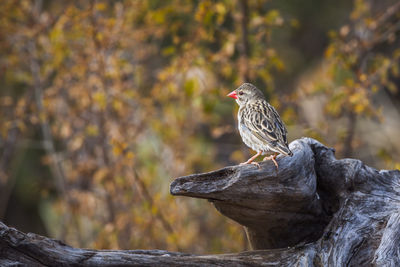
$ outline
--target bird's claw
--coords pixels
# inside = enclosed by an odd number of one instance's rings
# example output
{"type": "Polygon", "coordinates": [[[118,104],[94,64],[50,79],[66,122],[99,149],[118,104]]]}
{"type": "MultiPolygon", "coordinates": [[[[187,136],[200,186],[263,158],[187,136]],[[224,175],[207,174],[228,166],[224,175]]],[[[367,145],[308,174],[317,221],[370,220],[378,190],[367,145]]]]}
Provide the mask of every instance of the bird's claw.
{"type": "Polygon", "coordinates": [[[261,167],[259,164],[260,163],[254,162],[242,162],[244,163],[240,163],[240,165],[246,165],[250,164],[254,165],[258,167],[259,170],[261,167]]]}
{"type": "Polygon", "coordinates": [[[252,162],[250,163],[256,166],[257,166],[258,170],[259,169],[261,168],[259,164],[260,163],[254,162],[252,162]]]}
{"type": "Polygon", "coordinates": [[[275,156],[268,156],[263,159],[263,161],[270,160],[272,160],[276,168],[276,171],[280,170],[279,169],[278,163],[277,162],[275,158],[276,158],[276,154],[275,156]]]}

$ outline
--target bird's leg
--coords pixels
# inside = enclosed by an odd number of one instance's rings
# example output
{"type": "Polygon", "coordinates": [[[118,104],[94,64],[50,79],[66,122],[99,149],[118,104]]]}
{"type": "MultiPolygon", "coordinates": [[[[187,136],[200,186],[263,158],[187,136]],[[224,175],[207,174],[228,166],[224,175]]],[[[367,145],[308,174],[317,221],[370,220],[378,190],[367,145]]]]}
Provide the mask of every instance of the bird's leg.
{"type": "Polygon", "coordinates": [[[277,170],[278,170],[278,164],[276,160],[275,160],[277,156],[277,154],[273,154],[275,155],[271,155],[264,158],[263,161],[270,160],[272,160],[274,164],[275,165],[277,170]]]}
{"type": "Polygon", "coordinates": [[[257,154],[252,157],[245,162],[244,163],[240,163],[240,165],[250,164],[254,164],[255,165],[259,168],[260,168],[260,165],[256,162],[252,162],[260,155],[261,155],[262,152],[260,151],[261,152],[257,152],[257,154]]]}

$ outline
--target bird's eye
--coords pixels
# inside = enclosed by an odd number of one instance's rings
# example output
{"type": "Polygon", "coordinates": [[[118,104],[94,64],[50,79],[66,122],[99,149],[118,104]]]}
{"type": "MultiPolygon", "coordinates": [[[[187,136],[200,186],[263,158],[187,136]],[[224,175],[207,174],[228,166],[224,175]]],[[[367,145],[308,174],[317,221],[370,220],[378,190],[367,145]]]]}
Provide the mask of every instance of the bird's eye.
{"type": "Polygon", "coordinates": [[[238,95],[239,93],[239,95],[243,95],[243,91],[239,91],[238,95]]]}

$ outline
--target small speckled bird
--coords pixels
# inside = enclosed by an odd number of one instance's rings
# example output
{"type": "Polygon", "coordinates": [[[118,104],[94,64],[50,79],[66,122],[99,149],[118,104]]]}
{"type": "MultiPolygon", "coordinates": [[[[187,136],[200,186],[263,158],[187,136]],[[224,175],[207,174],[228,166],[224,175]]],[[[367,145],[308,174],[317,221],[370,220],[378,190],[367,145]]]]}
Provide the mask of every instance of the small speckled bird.
{"type": "Polygon", "coordinates": [[[278,170],[278,164],[275,159],[279,153],[288,156],[294,155],[288,147],[287,136],[287,130],[275,108],[270,105],[265,99],[264,95],[260,90],[250,83],[245,83],[227,95],[235,99],[239,106],[238,117],[238,126],[241,137],[245,144],[258,153],[242,164],[253,164],[260,168],[258,163],[253,161],[260,155],[270,154],[263,159],[265,160],[272,160],[278,170]]]}

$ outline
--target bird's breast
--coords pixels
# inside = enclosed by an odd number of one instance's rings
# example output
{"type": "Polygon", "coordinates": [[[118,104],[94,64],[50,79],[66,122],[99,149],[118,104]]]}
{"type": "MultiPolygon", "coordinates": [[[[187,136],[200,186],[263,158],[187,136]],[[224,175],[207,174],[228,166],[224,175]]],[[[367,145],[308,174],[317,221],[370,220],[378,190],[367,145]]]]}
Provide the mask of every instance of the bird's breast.
{"type": "Polygon", "coordinates": [[[240,123],[239,126],[239,132],[244,143],[253,150],[258,152],[259,151],[268,151],[269,149],[269,147],[263,142],[262,142],[251,133],[251,132],[244,124],[240,123]]]}

